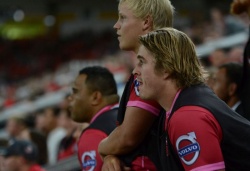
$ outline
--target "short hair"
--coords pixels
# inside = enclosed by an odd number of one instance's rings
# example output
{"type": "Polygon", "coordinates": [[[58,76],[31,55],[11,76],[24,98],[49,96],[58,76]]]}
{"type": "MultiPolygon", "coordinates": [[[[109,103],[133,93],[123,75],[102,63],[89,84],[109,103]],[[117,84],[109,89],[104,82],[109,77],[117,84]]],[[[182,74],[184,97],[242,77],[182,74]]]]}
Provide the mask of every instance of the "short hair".
{"type": "Polygon", "coordinates": [[[43,165],[47,164],[48,158],[48,153],[46,149],[47,149],[47,143],[45,134],[44,134],[38,130],[31,128],[33,129],[29,129],[28,131],[32,142],[36,145],[38,150],[38,155],[39,153],[37,160],[38,164],[43,165]]]}
{"type": "Polygon", "coordinates": [[[99,91],[101,92],[103,96],[114,95],[112,94],[117,94],[117,87],[113,74],[106,68],[99,66],[93,66],[89,67],[86,67],[79,71],[79,75],[84,74],[87,76],[85,82],[89,90],[93,92],[94,91],[99,91]]]}
{"type": "Polygon", "coordinates": [[[183,88],[198,84],[205,82],[206,73],[203,68],[196,54],[195,46],[189,37],[184,33],[173,28],[163,28],[151,32],[145,35],[139,37],[139,39],[141,44],[153,54],[156,63],[155,67],[155,71],[158,72],[166,71],[171,74],[172,78],[176,80],[176,83],[179,88],[183,88]]]}
{"type": "Polygon", "coordinates": [[[28,124],[26,118],[23,116],[12,116],[8,119],[11,120],[15,121],[18,125],[21,125],[25,127],[28,127],[28,124]]]}
{"type": "Polygon", "coordinates": [[[228,83],[235,83],[237,86],[236,93],[240,98],[241,96],[242,87],[243,71],[243,65],[239,63],[231,62],[230,63],[226,63],[219,66],[218,69],[223,69],[223,67],[226,71],[226,76],[228,83]]]}
{"type": "Polygon", "coordinates": [[[42,113],[43,115],[46,110],[51,110],[52,111],[52,115],[55,117],[58,117],[60,115],[60,111],[61,111],[60,107],[56,105],[51,105],[47,106],[47,107],[43,109],[43,113],[42,113]]]}
{"type": "Polygon", "coordinates": [[[152,17],[153,23],[153,30],[165,27],[172,27],[173,24],[174,8],[169,0],[120,0],[119,5],[122,3],[126,2],[126,5],[127,3],[129,9],[132,10],[133,14],[138,18],[144,19],[144,18],[148,16],[148,15],[152,17]]]}

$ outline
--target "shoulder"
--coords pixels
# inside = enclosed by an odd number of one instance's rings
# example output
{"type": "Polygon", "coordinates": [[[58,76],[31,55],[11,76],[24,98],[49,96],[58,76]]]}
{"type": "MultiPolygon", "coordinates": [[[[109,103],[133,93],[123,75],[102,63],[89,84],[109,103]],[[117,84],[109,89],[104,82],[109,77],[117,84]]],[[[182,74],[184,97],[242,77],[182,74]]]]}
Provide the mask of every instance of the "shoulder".
{"type": "Polygon", "coordinates": [[[219,123],[216,119],[211,112],[204,108],[197,106],[185,106],[180,108],[175,112],[174,112],[171,118],[168,123],[169,131],[173,133],[177,132],[181,134],[195,131],[200,133],[215,132],[220,137],[222,136],[222,132],[221,127],[219,123]]]}
{"type": "Polygon", "coordinates": [[[216,120],[213,115],[210,111],[202,107],[196,106],[183,106],[173,113],[172,118],[172,119],[176,121],[177,120],[183,121],[184,120],[186,121],[196,119],[201,119],[212,120],[216,120]]]}
{"type": "Polygon", "coordinates": [[[85,141],[86,141],[86,138],[95,137],[100,137],[98,136],[103,137],[107,137],[107,134],[103,131],[99,129],[91,128],[89,128],[85,130],[80,137],[79,141],[80,139],[81,141],[81,139],[85,141]]]}

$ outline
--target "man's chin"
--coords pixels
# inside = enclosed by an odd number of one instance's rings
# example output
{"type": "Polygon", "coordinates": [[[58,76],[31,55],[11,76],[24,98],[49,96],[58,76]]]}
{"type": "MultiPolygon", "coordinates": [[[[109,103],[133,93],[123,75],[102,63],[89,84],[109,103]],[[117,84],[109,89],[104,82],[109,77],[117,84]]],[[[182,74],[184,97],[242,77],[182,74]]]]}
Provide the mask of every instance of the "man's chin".
{"type": "Polygon", "coordinates": [[[134,50],[130,47],[123,44],[119,43],[119,46],[121,50],[128,51],[132,51],[134,50]]]}
{"type": "Polygon", "coordinates": [[[144,100],[148,100],[149,98],[142,94],[140,94],[139,97],[144,100]]]}
{"type": "Polygon", "coordinates": [[[71,118],[74,122],[81,123],[81,121],[79,120],[80,119],[74,116],[76,115],[72,114],[71,114],[71,118]]]}

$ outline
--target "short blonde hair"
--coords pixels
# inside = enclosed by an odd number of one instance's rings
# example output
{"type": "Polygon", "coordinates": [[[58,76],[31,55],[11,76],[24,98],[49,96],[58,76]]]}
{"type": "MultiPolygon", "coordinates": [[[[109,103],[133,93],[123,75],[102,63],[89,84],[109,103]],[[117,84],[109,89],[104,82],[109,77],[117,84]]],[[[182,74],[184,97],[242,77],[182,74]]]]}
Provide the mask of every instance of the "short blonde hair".
{"type": "Polygon", "coordinates": [[[143,19],[148,16],[150,16],[152,17],[153,25],[153,30],[165,27],[172,27],[173,24],[174,8],[169,0],[120,0],[119,5],[125,2],[129,9],[132,10],[132,11],[135,16],[135,17],[143,19]]]}
{"type": "Polygon", "coordinates": [[[140,37],[140,43],[153,54],[156,63],[155,67],[155,71],[159,73],[165,71],[171,74],[171,77],[175,80],[178,87],[180,88],[189,87],[189,86],[205,82],[206,74],[196,54],[195,46],[189,37],[184,33],[173,28],[163,28],[151,32],[147,34],[140,37]]]}

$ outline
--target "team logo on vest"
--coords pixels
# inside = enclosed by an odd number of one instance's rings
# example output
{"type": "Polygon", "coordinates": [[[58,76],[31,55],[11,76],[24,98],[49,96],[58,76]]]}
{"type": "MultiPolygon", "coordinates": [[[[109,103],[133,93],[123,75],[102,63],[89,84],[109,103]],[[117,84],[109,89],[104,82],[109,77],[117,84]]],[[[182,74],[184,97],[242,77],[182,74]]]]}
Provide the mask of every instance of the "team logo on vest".
{"type": "Polygon", "coordinates": [[[83,153],[83,154],[81,158],[82,163],[83,171],[93,171],[97,163],[96,160],[96,152],[94,151],[90,151],[83,153]]]}
{"type": "Polygon", "coordinates": [[[178,153],[179,156],[183,162],[187,165],[191,165],[196,161],[198,157],[200,152],[200,148],[199,144],[196,140],[196,136],[194,132],[191,132],[186,135],[183,135],[178,138],[176,142],[176,146],[178,153]]]}
{"type": "Polygon", "coordinates": [[[139,86],[140,84],[137,80],[136,78],[134,81],[134,87],[136,95],[139,96],[139,86]]]}

